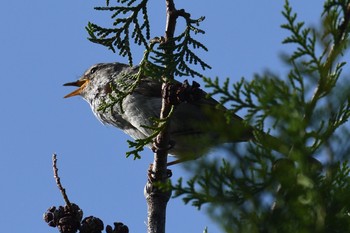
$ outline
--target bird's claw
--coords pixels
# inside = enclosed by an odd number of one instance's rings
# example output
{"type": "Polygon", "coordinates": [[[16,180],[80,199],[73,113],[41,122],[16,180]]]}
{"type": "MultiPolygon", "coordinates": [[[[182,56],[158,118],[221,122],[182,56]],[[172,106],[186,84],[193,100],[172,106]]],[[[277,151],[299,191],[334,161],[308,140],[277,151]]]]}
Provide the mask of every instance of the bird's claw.
{"type": "Polygon", "coordinates": [[[175,141],[170,140],[168,146],[166,147],[160,147],[156,141],[153,142],[152,148],[151,148],[154,153],[156,153],[160,151],[168,151],[172,149],[172,147],[173,149],[175,145],[175,141]]]}
{"type": "MultiPolygon", "coordinates": [[[[147,178],[148,176],[148,182],[151,183],[152,183],[158,180],[160,180],[155,177],[155,172],[153,170],[153,164],[150,164],[149,168],[148,169],[147,178]]],[[[166,172],[165,177],[162,177],[163,180],[163,178],[167,179],[171,177],[172,175],[172,171],[169,169],[167,169],[166,172]]]]}

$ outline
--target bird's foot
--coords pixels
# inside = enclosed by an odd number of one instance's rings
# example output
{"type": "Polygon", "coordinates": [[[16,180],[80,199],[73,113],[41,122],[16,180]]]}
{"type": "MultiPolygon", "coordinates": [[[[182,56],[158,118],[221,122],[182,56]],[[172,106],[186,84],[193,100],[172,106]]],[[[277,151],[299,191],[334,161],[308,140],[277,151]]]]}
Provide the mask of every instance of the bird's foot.
{"type": "Polygon", "coordinates": [[[183,102],[192,102],[197,101],[202,98],[203,98],[204,94],[204,93],[200,88],[200,84],[194,81],[193,81],[191,86],[187,80],[186,80],[182,83],[168,83],[162,91],[162,96],[168,104],[174,105],[178,105],[183,102]]]}
{"type": "MultiPolygon", "coordinates": [[[[150,164],[149,168],[148,169],[147,178],[148,176],[148,182],[152,183],[159,180],[160,179],[156,177],[156,174],[154,170],[153,169],[153,164],[150,164]]],[[[160,178],[163,180],[163,179],[167,179],[171,177],[172,175],[172,171],[169,169],[167,169],[166,172],[165,177],[160,178]]]]}
{"type": "Polygon", "coordinates": [[[175,145],[175,141],[170,140],[168,146],[166,147],[160,147],[156,141],[153,142],[152,148],[151,148],[154,153],[156,153],[160,151],[168,151],[172,149],[172,147],[173,149],[175,145]]]}

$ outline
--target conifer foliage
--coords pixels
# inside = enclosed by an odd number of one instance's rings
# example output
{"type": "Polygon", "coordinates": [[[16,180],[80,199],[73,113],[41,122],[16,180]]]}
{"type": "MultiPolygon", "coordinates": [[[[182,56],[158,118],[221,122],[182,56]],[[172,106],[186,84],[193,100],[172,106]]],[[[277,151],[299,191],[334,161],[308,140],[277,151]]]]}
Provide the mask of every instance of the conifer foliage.
{"type": "MultiPolygon", "coordinates": [[[[250,82],[243,78],[237,82],[234,76],[221,83],[219,78],[204,77],[202,72],[211,67],[198,55],[198,50],[208,51],[206,46],[195,38],[195,34],[205,34],[200,25],[204,18],[193,19],[189,13],[184,10],[177,10],[177,16],[185,20],[185,30],[166,41],[162,36],[151,38],[152,33],[148,12],[148,0],[117,0],[112,2],[107,0],[106,6],[94,8],[103,13],[110,14],[113,22],[111,27],[103,27],[91,22],[86,27],[90,41],[104,46],[120,55],[128,58],[130,65],[133,65],[132,44],[143,47],[145,51],[144,56],[140,64],[140,72],[134,75],[133,82],[125,86],[125,90],[119,93],[101,106],[101,111],[106,111],[115,104],[120,104],[123,98],[131,92],[143,74],[154,78],[186,76],[193,77],[201,77],[211,91],[210,95],[218,98],[220,108],[227,107],[227,121],[233,113],[245,112],[244,121],[259,130],[267,132],[280,140],[289,149],[284,152],[277,152],[269,145],[258,140],[240,145],[228,145],[222,151],[224,159],[215,160],[204,158],[188,165],[193,174],[192,178],[186,181],[181,179],[169,185],[175,195],[198,208],[205,207],[209,215],[221,225],[224,232],[350,232],[350,170],[348,159],[350,153],[349,132],[350,103],[349,68],[350,0],[325,0],[324,9],[320,14],[322,25],[318,28],[307,26],[307,22],[300,21],[291,4],[286,0],[282,12],[284,19],[280,29],[289,33],[283,41],[285,45],[293,48],[293,52],[283,55],[284,62],[290,67],[284,78],[269,71],[256,75],[250,82]]],[[[127,155],[134,155],[134,159],[140,157],[139,152],[163,130],[167,119],[156,120],[155,133],[149,138],[128,143],[133,148],[127,155]]],[[[48,212],[48,222],[56,226],[58,213],[65,213],[64,209],[54,208],[48,212]]],[[[79,221],[82,217],[81,211],[75,211],[79,221]]],[[[99,222],[92,218],[88,222],[99,222]]]]}
{"type": "Polygon", "coordinates": [[[234,113],[240,110],[246,112],[245,120],[258,128],[268,131],[291,148],[285,153],[278,153],[271,150],[267,144],[251,143],[245,148],[231,147],[227,150],[228,158],[221,161],[204,161],[195,169],[196,175],[188,181],[179,180],[173,187],[176,191],[176,195],[182,197],[186,203],[191,203],[199,208],[206,204],[211,215],[222,225],[226,232],[348,232],[350,228],[349,201],[350,187],[348,158],[349,154],[349,128],[348,121],[350,114],[348,74],[344,74],[348,61],[350,1],[325,1],[324,10],[320,15],[323,23],[320,29],[308,27],[305,22],[300,21],[287,0],[282,13],[286,21],[280,27],[290,33],[283,43],[294,48],[292,53],[283,56],[290,69],[285,77],[279,77],[270,71],[255,76],[252,81],[241,80],[235,83],[229,78],[222,84],[216,79],[204,78],[207,86],[212,89],[211,95],[219,95],[221,105],[230,106],[230,110],[234,113]]]}

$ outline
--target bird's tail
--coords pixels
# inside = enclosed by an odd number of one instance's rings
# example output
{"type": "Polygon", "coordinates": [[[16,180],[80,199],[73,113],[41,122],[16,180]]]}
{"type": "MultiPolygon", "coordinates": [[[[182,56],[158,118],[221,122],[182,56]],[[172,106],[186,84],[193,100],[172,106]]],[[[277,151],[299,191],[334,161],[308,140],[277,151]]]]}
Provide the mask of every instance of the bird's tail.
{"type": "Polygon", "coordinates": [[[274,137],[269,134],[262,131],[254,130],[252,134],[252,141],[253,141],[263,146],[264,148],[271,149],[285,155],[288,155],[290,152],[293,146],[289,145],[278,138],[274,137]]]}

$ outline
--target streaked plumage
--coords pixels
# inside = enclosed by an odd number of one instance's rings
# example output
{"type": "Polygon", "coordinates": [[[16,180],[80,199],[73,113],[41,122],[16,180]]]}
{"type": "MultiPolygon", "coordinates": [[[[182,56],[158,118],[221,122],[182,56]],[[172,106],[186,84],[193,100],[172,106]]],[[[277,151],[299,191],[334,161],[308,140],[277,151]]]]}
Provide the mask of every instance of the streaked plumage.
{"type": "MultiPolygon", "coordinates": [[[[89,103],[95,115],[102,123],[112,125],[122,130],[135,139],[145,138],[151,134],[153,130],[142,127],[144,125],[150,126],[153,123],[152,118],[158,118],[161,107],[161,87],[162,83],[156,79],[148,77],[143,77],[141,81],[132,94],[128,95],[122,102],[123,112],[118,104],[114,105],[113,111],[107,111],[103,112],[97,110],[110,93],[112,93],[111,82],[118,91],[122,87],[118,84],[121,82],[131,82],[125,74],[132,74],[138,72],[138,67],[131,67],[125,64],[117,63],[103,63],[95,65],[88,69],[78,81],[64,84],[67,86],[77,86],[80,88],[64,97],[80,95],[89,103]]],[[[184,102],[176,106],[175,112],[171,119],[170,128],[171,140],[175,143],[169,153],[182,158],[190,156],[195,157],[199,156],[205,153],[212,147],[227,142],[235,142],[246,141],[253,138],[251,128],[244,126],[240,117],[233,115],[230,124],[225,123],[224,113],[225,109],[216,109],[217,101],[205,98],[205,93],[203,90],[203,98],[193,102],[184,102]]]]}

